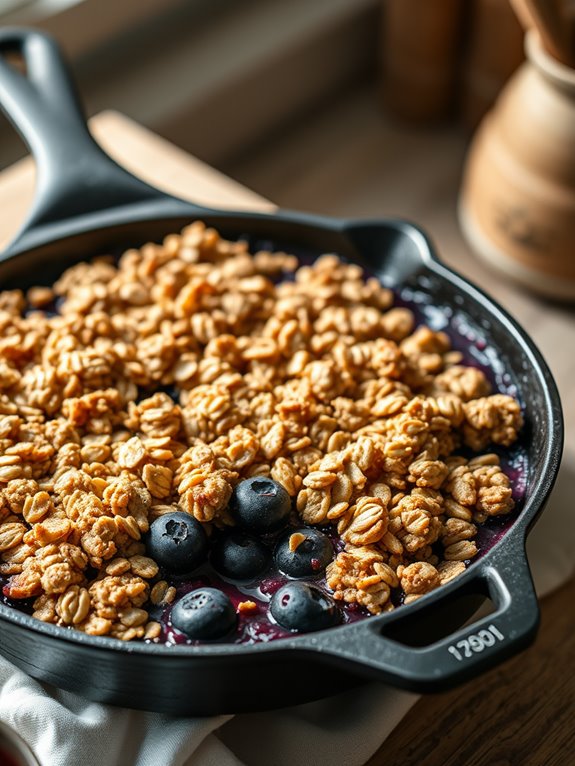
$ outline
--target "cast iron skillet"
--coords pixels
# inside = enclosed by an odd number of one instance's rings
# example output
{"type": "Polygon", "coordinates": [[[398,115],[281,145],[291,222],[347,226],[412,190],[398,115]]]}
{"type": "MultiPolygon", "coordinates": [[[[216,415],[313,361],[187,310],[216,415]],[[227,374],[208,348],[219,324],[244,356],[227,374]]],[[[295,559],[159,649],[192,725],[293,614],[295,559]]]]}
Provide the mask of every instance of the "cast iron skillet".
{"type": "Polygon", "coordinates": [[[387,284],[412,288],[424,303],[451,307],[480,329],[515,383],[525,409],[528,467],[524,508],[501,539],[460,577],[416,602],[391,613],[320,632],[251,646],[215,644],[196,647],[151,645],[90,636],[40,622],[15,609],[0,604],[0,652],[32,676],[99,701],[178,714],[229,713],[292,704],[328,695],[364,677],[415,691],[436,691],[470,679],[529,645],[535,634],[540,615],[524,551],[525,536],[546,502],[558,469],[562,444],[562,417],[557,389],[548,368],[526,333],[485,294],[439,262],[430,242],[418,228],[401,220],[350,221],[286,212],[271,215],[210,210],[171,197],[134,178],[103,153],[89,134],[72,84],[54,41],[35,30],[0,29],[0,104],[35,154],[38,170],[36,199],[26,224],[0,259],[0,285],[3,289],[51,282],[66,266],[104,250],[156,240],[199,217],[230,237],[248,234],[253,242],[270,241],[290,252],[336,252],[367,267],[387,284]],[[487,596],[493,601],[496,610],[471,626],[462,626],[487,596]],[[2,54],[18,52],[27,66],[25,76],[14,69],[2,54]]]}

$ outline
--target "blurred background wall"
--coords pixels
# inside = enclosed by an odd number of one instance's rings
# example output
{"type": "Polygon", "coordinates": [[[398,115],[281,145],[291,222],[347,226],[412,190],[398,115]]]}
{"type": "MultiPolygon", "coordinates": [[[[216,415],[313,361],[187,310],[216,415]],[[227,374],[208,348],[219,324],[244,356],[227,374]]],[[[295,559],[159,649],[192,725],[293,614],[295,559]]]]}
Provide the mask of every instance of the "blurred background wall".
{"type": "MultiPolygon", "coordinates": [[[[8,0],[21,6],[9,12],[6,0],[0,0],[0,24],[32,24],[55,34],[70,57],[89,114],[111,107],[119,110],[208,161],[218,163],[249,146],[311,108],[315,108],[340,89],[374,73],[378,31],[379,0],[241,0],[36,0],[8,0]]],[[[5,166],[23,152],[3,121],[0,125],[0,166],[5,166]]]]}
{"type": "MultiPolygon", "coordinates": [[[[379,96],[374,86],[374,95],[390,115],[419,124],[459,118],[469,127],[473,127],[522,58],[522,35],[506,0],[289,0],[93,0],[0,0],[0,24],[30,24],[52,32],[63,45],[72,62],[89,114],[108,108],[119,110],[216,166],[231,159],[308,113],[321,107],[333,96],[364,82],[379,83],[379,96]]],[[[26,151],[4,119],[0,117],[0,168],[7,166],[26,151]]]]}

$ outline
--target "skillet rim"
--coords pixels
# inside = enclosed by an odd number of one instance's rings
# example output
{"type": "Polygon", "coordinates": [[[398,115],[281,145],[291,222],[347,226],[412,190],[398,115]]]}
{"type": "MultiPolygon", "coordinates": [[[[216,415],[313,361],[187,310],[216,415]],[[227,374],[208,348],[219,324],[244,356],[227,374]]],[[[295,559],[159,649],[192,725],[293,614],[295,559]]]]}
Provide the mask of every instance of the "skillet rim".
{"type": "MultiPolygon", "coordinates": [[[[545,403],[545,417],[551,436],[547,444],[543,462],[532,491],[519,515],[497,543],[456,578],[414,602],[390,613],[375,615],[355,623],[337,626],[318,632],[251,644],[220,643],[195,645],[171,645],[163,643],[126,642],[110,637],[89,635],[76,630],[43,622],[0,602],[0,621],[5,620],[27,631],[61,641],[106,652],[145,655],[168,661],[170,657],[181,659],[185,657],[217,660],[240,654],[248,660],[252,655],[289,652],[329,652],[329,638],[336,630],[341,637],[346,630],[350,637],[366,630],[374,631],[430,608],[435,601],[447,601],[452,594],[463,589],[491,568],[500,571],[493,561],[508,558],[502,550],[507,544],[513,556],[524,544],[526,536],[543,510],[557,477],[563,448],[564,428],[560,397],[553,375],[534,341],[515,319],[482,289],[441,261],[429,237],[419,226],[406,219],[338,218],[284,210],[268,213],[203,208],[174,199],[173,214],[142,218],[150,223],[159,224],[183,217],[183,213],[209,222],[211,218],[250,221],[265,220],[326,230],[345,236],[354,246],[353,235],[362,230],[385,227],[409,237],[415,246],[421,267],[462,292],[501,326],[506,334],[526,354],[540,381],[545,403]]],[[[81,232],[69,222],[57,222],[56,228],[68,230],[68,235],[46,242],[45,238],[39,247],[18,251],[9,246],[0,262],[19,260],[43,246],[53,246],[81,232]]],[[[109,220],[111,211],[101,211],[95,216],[99,225],[91,229],[85,227],[85,219],[93,216],[82,216],[77,220],[83,233],[99,231],[115,226],[138,224],[140,216],[117,219],[119,211],[115,208],[113,224],[109,220]]]]}

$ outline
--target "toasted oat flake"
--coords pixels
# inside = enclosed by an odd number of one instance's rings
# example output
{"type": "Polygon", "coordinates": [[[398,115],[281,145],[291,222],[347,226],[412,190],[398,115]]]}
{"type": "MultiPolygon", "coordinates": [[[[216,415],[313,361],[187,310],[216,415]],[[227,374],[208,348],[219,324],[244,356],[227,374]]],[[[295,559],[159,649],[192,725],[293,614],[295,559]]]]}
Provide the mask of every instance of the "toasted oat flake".
{"type": "Polygon", "coordinates": [[[307,539],[305,534],[300,533],[294,533],[289,536],[288,545],[290,552],[295,552],[300,545],[307,539]]]}
{"type": "Polygon", "coordinates": [[[258,607],[257,603],[251,600],[247,600],[238,603],[237,610],[238,614],[246,614],[248,615],[256,613],[258,611],[258,607]]]}
{"type": "Polygon", "coordinates": [[[161,634],[161,624],[155,621],[151,621],[146,625],[144,634],[144,638],[149,640],[153,640],[159,638],[161,634]]]}

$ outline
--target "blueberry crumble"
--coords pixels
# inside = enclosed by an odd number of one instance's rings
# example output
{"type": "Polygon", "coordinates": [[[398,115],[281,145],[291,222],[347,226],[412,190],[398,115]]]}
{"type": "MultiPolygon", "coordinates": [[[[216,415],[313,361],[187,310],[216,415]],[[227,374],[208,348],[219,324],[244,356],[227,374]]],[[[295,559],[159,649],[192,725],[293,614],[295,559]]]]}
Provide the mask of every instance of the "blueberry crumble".
{"type": "Polygon", "coordinates": [[[37,619],[91,634],[172,644],[211,641],[253,643],[326,628],[396,609],[425,595],[462,572],[515,507],[508,456],[522,424],[521,406],[458,348],[447,333],[427,325],[377,280],[331,254],[302,266],[294,255],[261,250],[251,255],[246,241],[227,241],[198,221],[163,242],[74,265],[53,286],[0,292],[0,574],[4,604],[30,612],[37,619]]]}

